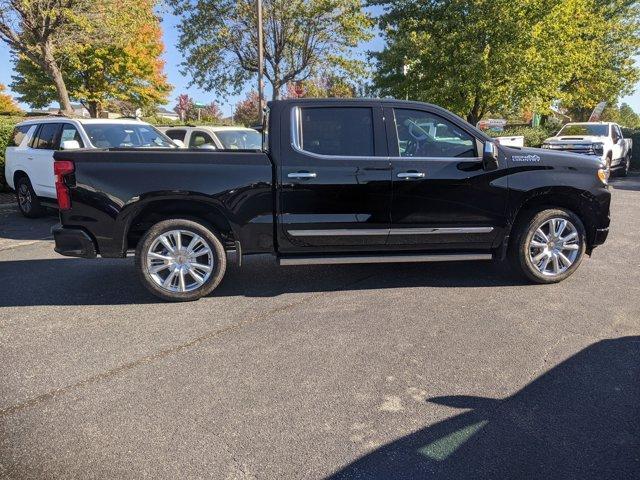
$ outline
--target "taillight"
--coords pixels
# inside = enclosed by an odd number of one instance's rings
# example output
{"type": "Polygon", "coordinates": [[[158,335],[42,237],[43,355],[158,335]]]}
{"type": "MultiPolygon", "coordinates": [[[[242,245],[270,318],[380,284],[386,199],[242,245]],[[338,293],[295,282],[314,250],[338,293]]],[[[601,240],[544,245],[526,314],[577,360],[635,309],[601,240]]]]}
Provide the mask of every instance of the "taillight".
{"type": "Polygon", "coordinates": [[[64,176],[68,175],[74,172],[74,165],[72,161],[64,160],[55,160],[54,164],[55,184],[57,199],[60,210],[69,210],[71,207],[71,201],[69,188],[67,186],[64,182],[64,176]]]}

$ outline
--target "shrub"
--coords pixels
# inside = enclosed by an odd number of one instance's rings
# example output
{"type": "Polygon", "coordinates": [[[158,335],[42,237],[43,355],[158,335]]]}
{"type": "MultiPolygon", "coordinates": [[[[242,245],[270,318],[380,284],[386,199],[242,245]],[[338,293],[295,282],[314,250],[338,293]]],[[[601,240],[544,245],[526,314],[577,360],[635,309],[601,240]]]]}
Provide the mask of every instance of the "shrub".
{"type": "Polygon", "coordinates": [[[0,191],[4,191],[8,189],[4,176],[5,157],[5,153],[7,146],[15,125],[21,121],[22,117],[0,116],[0,191]]]}
{"type": "Polygon", "coordinates": [[[524,143],[526,147],[540,147],[545,139],[555,134],[555,128],[535,127],[521,126],[523,127],[508,127],[502,132],[491,132],[492,137],[511,136],[524,136],[524,143]]]}

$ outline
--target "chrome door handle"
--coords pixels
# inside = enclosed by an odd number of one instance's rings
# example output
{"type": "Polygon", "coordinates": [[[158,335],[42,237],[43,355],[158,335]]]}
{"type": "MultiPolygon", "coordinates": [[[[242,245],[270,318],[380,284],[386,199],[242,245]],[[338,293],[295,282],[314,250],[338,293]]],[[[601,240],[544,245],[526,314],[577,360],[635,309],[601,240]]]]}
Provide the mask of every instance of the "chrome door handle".
{"type": "Polygon", "coordinates": [[[411,172],[402,172],[397,174],[397,177],[403,179],[410,179],[423,178],[427,175],[423,172],[409,171],[411,172]]]}
{"type": "Polygon", "coordinates": [[[287,178],[303,179],[317,178],[317,175],[315,172],[293,172],[295,173],[289,173],[287,178]]]}

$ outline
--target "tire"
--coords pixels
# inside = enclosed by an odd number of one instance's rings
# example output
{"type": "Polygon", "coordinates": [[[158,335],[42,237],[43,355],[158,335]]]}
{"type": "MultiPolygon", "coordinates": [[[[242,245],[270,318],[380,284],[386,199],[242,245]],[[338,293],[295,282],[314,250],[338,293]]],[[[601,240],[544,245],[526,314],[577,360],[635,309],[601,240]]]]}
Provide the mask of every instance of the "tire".
{"type": "Polygon", "coordinates": [[[582,262],[586,248],[586,237],[584,225],[578,216],[567,210],[559,208],[555,209],[547,209],[529,214],[515,226],[515,234],[509,250],[510,259],[513,267],[532,282],[542,284],[558,283],[572,275],[582,262]],[[562,221],[566,222],[564,228],[560,233],[560,240],[567,239],[560,242],[551,233],[551,226],[555,224],[557,230],[561,229],[562,221]],[[537,230],[541,230],[547,241],[539,234],[537,230]]]}
{"type": "Polygon", "coordinates": [[[631,159],[630,155],[627,155],[625,159],[625,163],[623,168],[620,172],[620,176],[622,177],[626,177],[628,175],[630,168],[631,159]]]}
{"type": "Polygon", "coordinates": [[[27,176],[20,176],[17,180],[15,184],[16,200],[18,204],[18,207],[23,216],[29,218],[36,218],[44,215],[45,211],[44,207],[40,203],[33,189],[30,181],[27,176]]]}
{"type": "Polygon", "coordinates": [[[152,294],[166,301],[193,301],[209,294],[219,285],[226,271],[226,254],[222,243],[217,235],[206,226],[193,220],[183,219],[169,219],[155,224],[141,238],[136,249],[135,266],[140,281],[152,294]],[[193,244],[192,251],[187,250],[193,244]]]}

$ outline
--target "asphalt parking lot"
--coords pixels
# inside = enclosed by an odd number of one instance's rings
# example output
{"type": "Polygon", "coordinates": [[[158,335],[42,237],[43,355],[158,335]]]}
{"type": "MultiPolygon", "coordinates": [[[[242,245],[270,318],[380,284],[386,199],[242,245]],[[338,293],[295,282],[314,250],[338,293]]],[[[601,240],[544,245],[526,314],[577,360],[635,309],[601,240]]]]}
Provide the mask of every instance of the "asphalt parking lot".
{"type": "Polygon", "coordinates": [[[56,256],[47,233],[56,217],[29,221],[19,217],[13,205],[0,206],[0,478],[219,478],[223,479],[396,478],[475,479],[484,478],[640,478],[640,176],[614,182],[611,237],[568,281],[552,286],[528,286],[502,266],[493,263],[280,267],[269,257],[248,258],[241,269],[233,265],[215,295],[191,304],[165,304],[152,297],[135,281],[132,260],[80,260],[56,256]]]}

